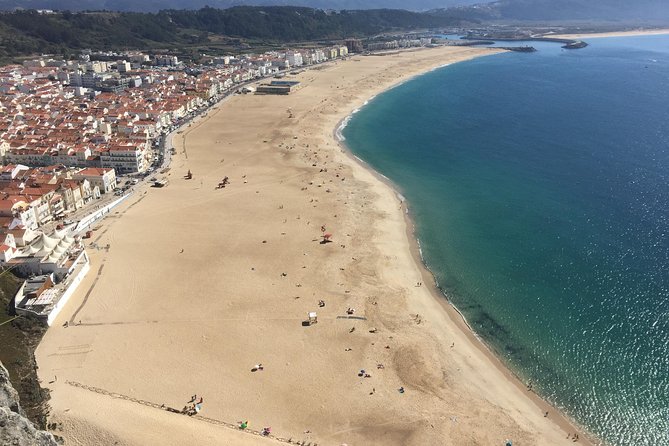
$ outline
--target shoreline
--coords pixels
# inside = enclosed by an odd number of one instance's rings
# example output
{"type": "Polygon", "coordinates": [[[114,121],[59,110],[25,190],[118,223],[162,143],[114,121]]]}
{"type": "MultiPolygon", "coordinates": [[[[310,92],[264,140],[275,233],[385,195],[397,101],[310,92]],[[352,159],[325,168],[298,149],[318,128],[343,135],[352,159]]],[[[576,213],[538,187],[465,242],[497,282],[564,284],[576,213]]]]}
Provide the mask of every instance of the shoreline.
{"type": "MultiPolygon", "coordinates": [[[[405,226],[405,234],[409,241],[411,255],[432,297],[444,310],[451,320],[488,359],[494,367],[522,392],[525,392],[542,412],[552,412],[553,421],[566,432],[574,432],[583,437],[578,443],[591,446],[606,444],[569,416],[562,410],[533,390],[528,390],[527,386],[516,372],[512,370],[474,329],[467,320],[466,316],[459,310],[440,286],[434,274],[430,269],[423,255],[420,240],[416,232],[416,225],[410,209],[410,203],[401,192],[401,188],[386,176],[378,171],[367,162],[359,157],[349,148],[344,139],[338,138],[343,130],[342,123],[352,118],[360,109],[355,109],[334,128],[333,137],[351,160],[370,172],[379,181],[394,192],[402,204],[405,226]]],[[[375,94],[368,99],[363,106],[367,105],[372,99],[393,89],[402,84],[398,84],[375,94]]],[[[412,76],[411,80],[436,69],[448,66],[453,64],[447,64],[412,76]]]]}
{"type": "Polygon", "coordinates": [[[638,30],[618,31],[608,32],[579,33],[565,34],[554,34],[544,35],[544,37],[554,38],[575,39],[600,38],[622,37],[645,36],[669,34],[669,28],[659,28],[657,29],[650,29],[646,30],[642,29],[638,30]]]}
{"type": "MultiPolygon", "coordinates": [[[[124,204],[117,219],[109,219],[98,237],[111,242],[111,251],[93,253],[100,281],[90,276],[63,312],[63,319],[86,291],[91,298],[82,312],[83,323],[66,329],[54,324],[37,351],[42,382],[59,373],[53,385],[53,419],[65,426],[65,437],[77,439],[110,437],[124,445],[156,443],[159,435],[164,444],[183,444],[197,428],[203,444],[218,444],[226,438],[236,444],[264,444],[261,439],[192,422],[187,418],[73,388],[71,381],[147,402],[172,404],[193,391],[208,396],[207,417],[230,422],[248,414],[257,424],[267,420],[283,436],[303,432],[306,440],[320,444],[431,444],[447,436],[457,442],[494,444],[510,437],[519,444],[567,444],[566,431],[552,413],[547,423],[536,402],[482,344],[435,287],[414,288],[415,279],[431,277],[420,259],[418,244],[404,206],[398,214],[396,191],[339,145],[335,133],[343,119],[371,97],[441,66],[501,51],[469,49],[433,49],[409,54],[351,60],[297,76],[307,86],[288,97],[235,96],[226,105],[219,104],[193,128],[186,143],[188,159],[178,149],[167,176],[173,174],[169,188],[138,195],[143,205],[124,204]],[[295,316],[314,307],[294,294],[327,296],[328,306],[320,310],[317,327],[297,329],[295,316]],[[333,227],[338,241],[322,248],[310,241],[318,231],[307,219],[333,227]],[[358,306],[368,322],[337,322],[331,308],[358,306]],[[385,372],[373,371],[374,380],[354,382],[351,369],[377,362],[387,363],[385,372]],[[176,231],[198,231],[202,236],[180,253],[174,245],[176,231]],[[229,190],[214,192],[208,185],[225,173],[233,180],[229,190]],[[267,368],[262,374],[250,375],[247,366],[260,358],[267,368]],[[292,221],[278,236],[285,201],[292,221]],[[217,300],[204,286],[220,274],[217,300]],[[196,180],[188,183],[177,178],[192,167],[196,180]],[[281,112],[291,105],[296,116],[292,121],[281,112]],[[407,386],[408,393],[398,398],[397,386],[407,386]],[[400,68],[415,61],[411,75],[400,68]],[[317,173],[318,165],[330,167],[331,173],[317,173]],[[333,94],[340,85],[351,87],[342,94],[333,94]],[[311,275],[299,268],[311,268],[324,274],[311,275]],[[333,182],[334,193],[321,187],[333,182]],[[290,279],[273,279],[285,271],[290,279]],[[454,338],[459,348],[446,349],[454,338]],[[378,387],[361,391],[372,381],[378,387]],[[183,216],[171,211],[175,206],[182,210],[183,216]],[[348,180],[339,184],[339,172],[348,180]],[[156,428],[146,433],[147,423],[156,428]]],[[[182,144],[185,134],[175,135],[174,148],[182,144]]]]}

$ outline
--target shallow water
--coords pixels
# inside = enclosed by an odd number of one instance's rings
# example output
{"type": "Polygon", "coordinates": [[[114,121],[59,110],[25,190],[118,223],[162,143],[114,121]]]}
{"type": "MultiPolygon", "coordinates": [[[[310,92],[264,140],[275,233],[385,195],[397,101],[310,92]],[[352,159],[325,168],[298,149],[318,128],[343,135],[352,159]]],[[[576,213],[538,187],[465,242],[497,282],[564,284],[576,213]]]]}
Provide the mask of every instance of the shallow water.
{"type": "Polygon", "coordinates": [[[615,445],[669,445],[669,194],[669,35],[619,38],[592,39],[584,50],[562,50],[558,44],[536,42],[537,53],[507,53],[486,57],[436,70],[378,96],[352,118],[343,133],[352,151],[392,180],[409,200],[426,262],[445,292],[473,326],[524,379],[600,437],[615,445]]]}

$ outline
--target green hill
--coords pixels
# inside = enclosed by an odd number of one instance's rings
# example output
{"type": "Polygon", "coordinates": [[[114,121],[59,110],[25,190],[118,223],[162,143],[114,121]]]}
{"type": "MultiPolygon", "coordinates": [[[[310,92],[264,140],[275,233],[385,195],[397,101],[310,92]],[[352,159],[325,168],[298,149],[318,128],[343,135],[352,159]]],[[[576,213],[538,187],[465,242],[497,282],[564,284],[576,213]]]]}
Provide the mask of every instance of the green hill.
{"type": "Polygon", "coordinates": [[[13,57],[39,53],[62,53],[85,48],[105,50],[126,49],[181,48],[190,45],[203,45],[222,36],[244,39],[260,39],[266,42],[284,42],[330,39],[341,39],[353,36],[369,36],[384,32],[448,26],[459,23],[447,13],[440,16],[390,9],[329,12],[310,8],[294,7],[250,7],[242,6],[222,10],[208,7],[196,11],[184,10],[166,10],[158,13],[102,12],[63,12],[51,14],[44,14],[31,10],[0,13],[0,58],[6,60],[13,57]]]}
{"type": "Polygon", "coordinates": [[[336,0],[144,0],[140,1],[132,0],[0,0],[0,10],[13,10],[17,8],[34,9],[68,10],[72,11],[97,10],[144,12],[156,12],[167,9],[189,9],[194,10],[209,6],[221,9],[244,5],[257,6],[302,6],[319,9],[348,10],[375,9],[402,9],[420,11],[436,8],[444,8],[457,5],[476,3],[476,0],[336,0]]]}

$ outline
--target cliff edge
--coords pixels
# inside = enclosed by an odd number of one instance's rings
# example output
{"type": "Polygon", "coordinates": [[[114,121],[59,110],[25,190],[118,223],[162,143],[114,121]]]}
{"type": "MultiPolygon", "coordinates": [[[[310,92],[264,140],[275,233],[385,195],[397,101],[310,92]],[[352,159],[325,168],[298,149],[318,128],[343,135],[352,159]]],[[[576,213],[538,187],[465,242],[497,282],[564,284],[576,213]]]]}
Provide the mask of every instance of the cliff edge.
{"type": "Polygon", "coordinates": [[[9,373],[0,362],[0,444],[4,445],[21,446],[57,446],[58,444],[54,436],[47,432],[38,430],[24,415],[19,403],[19,399],[17,391],[13,388],[9,380],[9,373]]]}

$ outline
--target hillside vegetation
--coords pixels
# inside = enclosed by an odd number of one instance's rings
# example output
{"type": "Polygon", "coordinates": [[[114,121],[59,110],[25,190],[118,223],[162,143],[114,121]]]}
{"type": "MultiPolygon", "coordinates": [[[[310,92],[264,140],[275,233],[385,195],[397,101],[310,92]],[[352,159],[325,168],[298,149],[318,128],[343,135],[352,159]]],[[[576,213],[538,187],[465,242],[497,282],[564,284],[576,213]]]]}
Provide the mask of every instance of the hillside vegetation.
{"type": "Polygon", "coordinates": [[[72,11],[95,10],[146,12],[156,12],[167,9],[199,9],[206,6],[218,8],[227,8],[244,5],[265,6],[280,5],[303,6],[322,9],[349,10],[391,8],[421,11],[436,8],[443,8],[461,4],[476,3],[477,0],[338,0],[143,0],[139,1],[133,0],[0,0],[0,9],[7,10],[12,10],[16,8],[37,9],[68,10],[72,11]]]}
{"type": "Polygon", "coordinates": [[[196,11],[184,10],[166,10],[158,13],[106,12],[65,12],[53,14],[43,14],[30,10],[0,14],[0,58],[5,59],[35,53],[63,53],[84,48],[101,49],[129,49],[172,48],[187,45],[207,43],[213,35],[220,35],[238,38],[282,42],[328,39],[341,39],[354,36],[368,36],[391,31],[448,26],[459,22],[446,14],[441,16],[390,9],[330,12],[310,8],[294,7],[250,7],[243,6],[223,10],[207,7],[196,11]]]}

